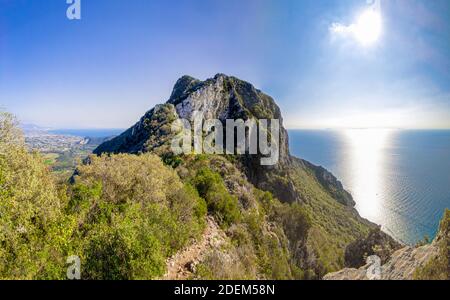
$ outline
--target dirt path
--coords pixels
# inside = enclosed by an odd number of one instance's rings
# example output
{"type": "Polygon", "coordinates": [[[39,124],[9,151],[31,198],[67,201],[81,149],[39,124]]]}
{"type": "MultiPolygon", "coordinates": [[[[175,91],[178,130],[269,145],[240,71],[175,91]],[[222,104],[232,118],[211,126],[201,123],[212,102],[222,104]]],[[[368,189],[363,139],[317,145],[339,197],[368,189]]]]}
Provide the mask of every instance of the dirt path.
{"type": "Polygon", "coordinates": [[[193,273],[197,264],[202,261],[209,250],[219,246],[224,242],[225,234],[212,217],[208,216],[207,219],[207,224],[204,232],[200,240],[177,253],[167,260],[167,271],[163,278],[166,280],[179,280],[188,279],[193,273]]]}

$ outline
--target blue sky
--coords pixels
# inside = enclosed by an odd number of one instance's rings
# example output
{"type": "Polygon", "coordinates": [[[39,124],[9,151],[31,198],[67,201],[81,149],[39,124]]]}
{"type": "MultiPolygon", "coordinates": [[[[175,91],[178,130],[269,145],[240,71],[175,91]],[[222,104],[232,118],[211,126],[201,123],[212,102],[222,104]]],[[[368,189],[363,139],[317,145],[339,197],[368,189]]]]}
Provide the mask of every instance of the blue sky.
{"type": "Polygon", "coordinates": [[[369,6],[366,0],[292,0],[191,0],[81,0],[82,19],[70,21],[66,17],[66,0],[0,0],[0,106],[16,115],[24,122],[59,128],[125,128],[136,122],[141,115],[156,104],[166,101],[177,78],[185,73],[203,80],[221,72],[247,80],[275,98],[282,110],[287,128],[365,127],[450,128],[450,0],[381,0],[380,13],[382,24],[381,35],[372,45],[363,45],[351,35],[335,33],[332,29],[334,24],[349,28],[369,6]]]}

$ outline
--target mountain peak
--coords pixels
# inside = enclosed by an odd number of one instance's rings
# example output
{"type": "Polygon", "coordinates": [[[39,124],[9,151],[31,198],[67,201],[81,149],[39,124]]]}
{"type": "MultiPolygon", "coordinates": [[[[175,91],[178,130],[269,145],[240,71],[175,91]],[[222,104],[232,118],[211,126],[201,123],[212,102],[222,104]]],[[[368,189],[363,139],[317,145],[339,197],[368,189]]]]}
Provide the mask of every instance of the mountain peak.
{"type": "Polygon", "coordinates": [[[214,79],[217,79],[221,77],[226,78],[230,77],[223,73],[217,73],[214,77],[214,79]]]}
{"type": "MultiPolygon", "coordinates": [[[[279,120],[280,130],[278,147],[279,153],[278,163],[273,166],[260,166],[261,155],[242,155],[238,159],[249,180],[259,188],[270,191],[278,198],[286,202],[297,202],[301,200],[290,178],[286,178],[285,174],[294,162],[289,152],[288,135],[284,127],[280,109],[272,97],[255,88],[251,83],[218,72],[213,78],[202,81],[187,75],[183,76],[177,80],[169,100],[164,104],[159,105],[149,111],[132,127],[119,136],[99,146],[93,153],[131,153],[168,151],[171,139],[174,133],[170,131],[172,121],[179,118],[190,120],[195,112],[201,112],[204,119],[215,119],[225,122],[229,119],[235,120],[240,119],[244,120],[253,119],[260,120],[264,119],[268,120],[275,119],[279,120]]],[[[323,180],[323,184],[331,191],[338,190],[333,195],[343,203],[352,206],[354,203],[348,193],[344,193],[342,187],[332,175],[322,171],[317,173],[328,180],[323,180]]]]}
{"type": "Polygon", "coordinates": [[[169,103],[173,103],[185,95],[188,91],[201,82],[201,81],[195,78],[188,75],[185,75],[180,78],[177,81],[174,86],[172,93],[168,102],[169,103]]]}
{"type": "MultiPolygon", "coordinates": [[[[270,168],[280,173],[290,161],[287,132],[283,127],[280,109],[272,98],[257,89],[250,83],[222,73],[218,73],[212,78],[201,81],[191,76],[185,75],[178,79],[174,86],[171,96],[166,103],[158,106],[149,111],[132,127],[118,137],[99,146],[93,153],[99,154],[104,153],[128,153],[153,152],[162,148],[166,149],[171,137],[170,122],[178,118],[190,120],[194,112],[202,112],[204,119],[217,119],[223,122],[228,119],[238,120],[260,119],[278,119],[280,123],[279,157],[278,164],[270,168]]],[[[272,174],[270,170],[260,170],[260,155],[248,155],[240,158],[247,171],[247,175],[252,182],[262,182],[272,174]]],[[[288,202],[293,202],[299,200],[293,189],[293,185],[286,181],[286,184],[271,184],[268,188],[277,196],[288,202]],[[275,189],[276,185],[280,186],[275,189]]]]}

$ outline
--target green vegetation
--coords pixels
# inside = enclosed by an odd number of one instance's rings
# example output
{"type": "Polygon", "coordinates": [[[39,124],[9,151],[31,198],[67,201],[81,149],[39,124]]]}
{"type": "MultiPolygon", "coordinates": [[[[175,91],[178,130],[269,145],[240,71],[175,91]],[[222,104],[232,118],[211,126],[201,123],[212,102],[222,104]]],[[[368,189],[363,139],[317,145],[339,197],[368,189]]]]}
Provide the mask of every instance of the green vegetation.
{"type": "Polygon", "coordinates": [[[138,156],[126,155],[91,157],[90,164],[79,166],[74,184],[58,186],[40,154],[27,151],[12,116],[2,113],[0,119],[0,225],[2,229],[0,233],[0,279],[64,279],[66,274],[65,260],[70,255],[78,255],[82,262],[82,279],[132,279],[155,278],[164,274],[166,258],[182,248],[190,239],[198,237],[205,225],[206,205],[194,188],[181,182],[175,171],[165,166],[158,157],[148,154],[138,156]]]}
{"type": "Polygon", "coordinates": [[[381,260],[382,265],[386,263],[390,258],[392,253],[403,247],[391,237],[382,231],[380,226],[376,228],[371,230],[368,236],[362,239],[358,239],[354,242],[348,245],[345,251],[345,266],[351,268],[358,268],[366,265],[367,257],[374,255],[377,255],[381,260]]]}
{"type": "MultiPolygon", "coordinates": [[[[270,193],[255,188],[247,179],[232,157],[201,155],[169,156],[162,152],[161,157],[149,153],[136,155],[126,154],[91,156],[85,164],[79,164],[70,183],[58,181],[48,166],[57,158],[53,155],[44,156],[26,149],[22,135],[11,115],[0,112],[0,279],[65,279],[67,270],[66,259],[73,254],[81,257],[81,279],[148,279],[161,278],[166,272],[166,260],[187,246],[200,240],[205,231],[208,214],[220,225],[221,243],[215,245],[212,240],[193,270],[192,277],[202,279],[315,279],[343,267],[345,247],[356,240],[367,236],[373,225],[359,217],[354,209],[337,202],[318,181],[313,171],[297,162],[288,172],[275,180],[282,181],[290,176],[302,202],[290,204],[281,202],[270,193]]],[[[415,273],[421,279],[448,279],[448,267],[450,211],[447,211],[437,241],[441,254],[415,273]]]]}
{"type": "Polygon", "coordinates": [[[64,222],[61,209],[62,203],[58,196],[56,187],[50,175],[39,154],[35,153],[30,153],[26,150],[21,132],[17,129],[15,120],[11,115],[0,112],[0,231],[0,278],[15,279],[47,278],[59,274],[56,265],[60,264],[64,265],[64,258],[61,252],[54,251],[54,247],[60,247],[66,238],[63,226],[64,222]]]}
{"type": "Polygon", "coordinates": [[[24,146],[22,137],[10,115],[2,114],[0,153],[0,215],[1,232],[0,277],[4,279],[64,279],[66,275],[66,257],[77,254],[82,261],[82,279],[139,279],[160,278],[165,272],[165,260],[201,235],[205,226],[207,210],[226,231],[230,242],[223,249],[211,251],[199,267],[195,276],[202,278],[276,278],[283,279],[302,278],[303,273],[297,265],[291,251],[292,241],[304,238],[304,232],[297,226],[307,226],[308,219],[300,207],[281,203],[270,195],[252,187],[238,170],[224,158],[200,156],[193,158],[174,158],[175,165],[165,166],[160,158],[152,154],[132,155],[122,154],[89,158],[89,164],[79,165],[72,184],[58,184],[46,164],[46,159],[37,153],[29,153],[24,146]],[[222,260],[224,253],[232,260],[229,264],[222,260]],[[235,184],[239,189],[230,191],[230,184],[235,184]]]}
{"type": "Polygon", "coordinates": [[[133,155],[120,154],[112,156],[90,157],[90,164],[79,166],[75,182],[71,189],[71,198],[66,211],[77,219],[78,227],[74,234],[74,239],[82,241],[77,252],[82,253],[81,258],[85,262],[82,277],[89,279],[137,279],[154,278],[163,275],[165,270],[165,259],[179,250],[192,238],[197,238],[203,229],[206,211],[204,202],[192,187],[180,181],[175,171],[163,165],[160,159],[153,154],[133,155]]]}
{"type": "Polygon", "coordinates": [[[282,204],[268,193],[257,190],[246,181],[240,171],[224,158],[203,156],[176,159],[178,167],[174,169],[164,165],[160,158],[152,154],[131,155],[91,156],[88,164],[78,166],[72,184],[58,184],[46,164],[46,159],[37,153],[29,153],[24,146],[23,140],[10,115],[1,114],[0,164],[0,210],[1,242],[0,257],[0,279],[64,279],[66,275],[66,258],[71,255],[79,256],[82,263],[82,279],[143,279],[160,278],[166,271],[166,259],[200,236],[204,230],[207,211],[211,214],[224,229],[230,241],[219,250],[212,250],[199,266],[195,276],[202,278],[226,278],[230,279],[273,278],[284,279],[303,278],[304,273],[298,266],[292,250],[304,241],[310,220],[300,206],[282,204]]]}
{"type": "Polygon", "coordinates": [[[429,261],[426,265],[422,267],[417,269],[414,275],[414,279],[423,280],[450,280],[450,214],[450,210],[447,209],[441,222],[440,226],[440,230],[437,238],[435,242],[439,250],[439,255],[429,261]]]}
{"type": "Polygon", "coordinates": [[[298,167],[292,169],[290,176],[293,180],[299,194],[305,203],[304,208],[311,217],[312,223],[312,227],[308,235],[308,239],[307,243],[314,254],[315,260],[310,266],[319,278],[328,273],[342,269],[344,266],[344,255],[346,246],[355,241],[356,239],[366,237],[375,225],[370,223],[359,216],[354,208],[343,205],[334,199],[320,184],[317,180],[313,171],[299,164],[298,167]]]}
{"type": "Polygon", "coordinates": [[[271,193],[259,190],[250,185],[241,172],[225,157],[201,155],[199,156],[187,156],[183,158],[183,162],[176,170],[185,181],[190,182],[196,187],[201,197],[205,198],[209,211],[219,222],[226,231],[229,241],[219,249],[212,249],[208,254],[206,259],[198,267],[195,277],[205,279],[302,279],[309,278],[312,271],[301,268],[302,254],[305,250],[305,244],[308,230],[310,226],[310,218],[302,207],[297,204],[283,204],[273,197],[271,193]]]}
{"type": "Polygon", "coordinates": [[[213,172],[208,168],[202,168],[193,179],[192,183],[197,189],[201,197],[203,197],[206,201],[208,209],[219,221],[219,223],[227,227],[236,222],[240,219],[240,214],[239,214],[237,197],[234,197],[229,194],[220,175],[217,173],[213,172]]]}

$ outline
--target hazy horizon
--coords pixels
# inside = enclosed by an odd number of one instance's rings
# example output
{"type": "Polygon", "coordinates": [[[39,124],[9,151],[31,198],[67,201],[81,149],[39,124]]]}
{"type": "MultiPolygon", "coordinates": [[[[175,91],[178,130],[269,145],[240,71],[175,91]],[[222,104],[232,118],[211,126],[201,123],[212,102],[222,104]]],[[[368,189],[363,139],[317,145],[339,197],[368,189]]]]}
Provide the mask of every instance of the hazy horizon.
{"type": "Polygon", "coordinates": [[[237,1],[155,1],[137,0],[125,3],[117,0],[82,1],[81,20],[68,20],[66,16],[67,1],[0,1],[0,105],[26,123],[55,128],[106,129],[131,127],[148,109],[167,100],[177,79],[185,74],[204,80],[222,72],[247,81],[274,98],[281,109],[286,127],[292,129],[363,128],[383,127],[409,129],[450,129],[450,2],[443,0],[431,1],[411,0],[352,0],[343,2],[320,0],[290,1],[257,0],[237,1]]]}
{"type": "MultiPolygon", "coordinates": [[[[284,127],[289,131],[295,130],[304,131],[325,131],[329,130],[332,131],[355,130],[387,130],[410,131],[416,131],[427,130],[431,131],[435,130],[438,131],[443,130],[445,131],[450,130],[450,128],[412,128],[390,127],[326,127],[284,127]]],[[[29,123],[23,122],[19,120],[21,127],[32,126],[36,126],[40,128],[52,131],[67,130],[122,130],[124,131],[128,129],[136,123],[131,124],[127,127],[72,127],[54,127],[33,123],[29,123]]]]}

